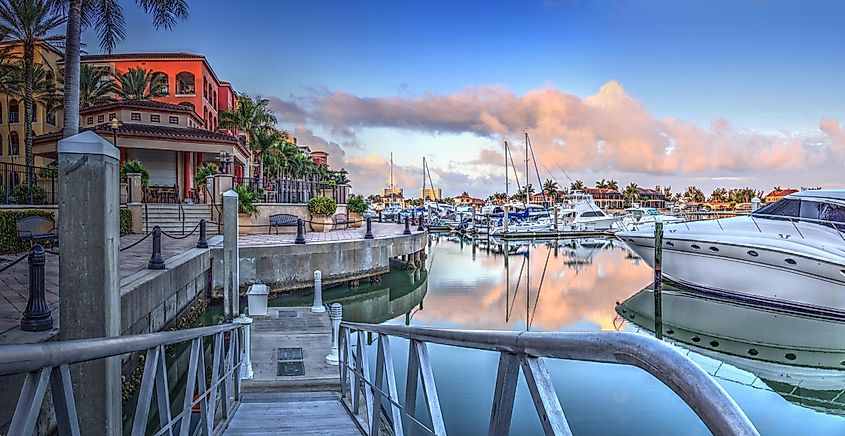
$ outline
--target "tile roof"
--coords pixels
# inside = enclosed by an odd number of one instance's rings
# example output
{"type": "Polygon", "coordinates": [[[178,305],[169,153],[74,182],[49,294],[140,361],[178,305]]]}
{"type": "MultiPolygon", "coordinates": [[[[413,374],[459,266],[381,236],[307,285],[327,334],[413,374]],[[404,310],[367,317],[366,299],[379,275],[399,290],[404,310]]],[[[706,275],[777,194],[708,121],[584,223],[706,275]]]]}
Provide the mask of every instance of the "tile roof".
{"type": "Polygon", "coordinates": [[[774,190],[765,196],[766,197],[784,197],[793,193],[800,192],[796,189],[784,189],[782,190],[774,190]]]}
{"type": "Polygon", "coordinates": [[[106,61],[113,60],[130,60],[146,58],[182,59],[184,58],[199,59],[205,58],[205,56],[198,54],[186,52],[153,52],[151,53],[131,53],[109,54],[103,54],[85,55],[81,56],[81,61],[84,62],[106,61]]]}
{"type": "Polygon", "coordinates": [[[95,112],[114,107],[124,108],[131,108],[148,109],[190,113],[195,113],[194,109],[188,106],[172,104],[153,100],[116,100],[116,101],[98,104],[81,110],[79,115],[95,112]]]}
{"type": "MultiPolygon", "coordinates": [[[[197,128],[190,128],[134,123],[122,123],[118,130],[118,134],[144,136],[150,136],[167,139],[221,142],[238,143],[238,139],[232,136],[197,128]]],[[[51,140],[57,140],[63,138],[63,130],[58,131],[36,136],[32,141],[36,142],[51,140]]],[[[80,131],[86,131],[90,130],[102,134],[113,134],[111,127],[107,124],[100,124],[95,126],[80,129],[80,131]]]]}

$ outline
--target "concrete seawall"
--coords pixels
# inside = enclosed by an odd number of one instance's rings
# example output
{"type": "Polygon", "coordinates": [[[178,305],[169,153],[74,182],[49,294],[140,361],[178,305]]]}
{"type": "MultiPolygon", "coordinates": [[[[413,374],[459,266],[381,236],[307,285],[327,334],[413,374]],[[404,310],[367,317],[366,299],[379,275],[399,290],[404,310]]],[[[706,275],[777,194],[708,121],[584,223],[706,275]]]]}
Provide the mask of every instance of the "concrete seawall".
{"type": "MultiPolygon", "coordinates": [[[[427,237],[425,232],[409,235],[396,235],[368,240],[351,240],[311,243],[303,245],[283,245],[249,246],[240,248],[240,286],[244,288],[251,284],[258,282],[267,284],[275,291],[297,289],[313,286],[313,270],[321,270],[324,284],[340,283],[389,272],[391,258],[412,254],[423,250],[427,243],[427,237]]],[[[221,292],[223,282],[222,249],[217,247],[211,250],[214,294],[221,292]]]]}

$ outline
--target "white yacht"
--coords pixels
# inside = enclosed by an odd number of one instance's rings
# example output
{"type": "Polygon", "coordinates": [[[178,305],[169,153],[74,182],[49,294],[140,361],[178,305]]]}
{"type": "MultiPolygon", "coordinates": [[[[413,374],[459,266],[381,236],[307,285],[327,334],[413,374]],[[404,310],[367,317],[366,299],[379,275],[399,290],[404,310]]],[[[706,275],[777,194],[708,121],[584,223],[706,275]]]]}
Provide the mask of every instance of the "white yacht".
{"type": "Polygon", "coordinates": [[[647,207],[643,207],[638,203],[634,203],[631,208],[626,209],[626,214],[619,223],[620,230],[635,230],[642,226],[652,225],[656,222],[671,223],[685,221],[681,218],[673,215],[664,214],[654,208],[647,207]]]}
{"type": "MultiPolygon", "coordinates": [[[[845,202],[845,190],[814,190],[794,193],[747,216],[692,222],[670,223],[664,227],[663,246],[663,274],[667,279],[693,288],[701,292],[770,307],[783,308],[845,319],[845,202]]],[[[654,258],[654,240],[653,227],[618,232],[617,236],[653,267],[654,258]]]]}
{"type": "Polygon", "coordinates": [[[610,230],[621,218],[608,214],[595,204],[591,195],[584,193],[574,192],[566,197],[566,201],[558,207],[558,229],[563,230],[571,230],[575,231],[584,230],[610,230]]]}

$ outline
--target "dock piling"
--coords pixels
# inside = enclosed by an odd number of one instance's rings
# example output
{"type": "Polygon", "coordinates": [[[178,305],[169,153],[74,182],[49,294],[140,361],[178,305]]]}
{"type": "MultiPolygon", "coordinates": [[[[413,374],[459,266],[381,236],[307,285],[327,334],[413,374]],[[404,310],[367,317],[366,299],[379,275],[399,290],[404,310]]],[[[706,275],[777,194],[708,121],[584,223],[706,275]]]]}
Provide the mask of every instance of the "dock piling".
{"type": "Polygon", "coordinates": [[[332,324],[332,346],[330,354],[326,356],[325,360],[327,364],[336,366],[339,365],[339,330],[342,317],[342,305],[338,303],[332,303],[329,308],[329,314],[332,324]]]}
{"type": "Polygon", "coordinates": [[[654,283],[653,287],[654,299],[654,311],[655,337],[662,340],[662,262],[663,228],[663,223],[659,221],[655,223],[654,248],[654,283]]]}
{"type": "Polygon", "coordinates": [[[323,304],[322,295],[322,281],[321,274],[322,274],[320,270],[314,270],[314,301],[312,306],[310,310],[314,313],[321,313],[325,312],[325,308],[323,304]]]}

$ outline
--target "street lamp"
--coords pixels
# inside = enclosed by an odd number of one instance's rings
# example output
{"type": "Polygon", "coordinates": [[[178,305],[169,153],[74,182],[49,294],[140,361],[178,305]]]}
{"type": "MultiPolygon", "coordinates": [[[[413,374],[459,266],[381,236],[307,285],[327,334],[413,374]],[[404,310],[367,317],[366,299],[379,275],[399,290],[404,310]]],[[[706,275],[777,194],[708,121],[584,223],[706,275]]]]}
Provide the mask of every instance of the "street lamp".
{"type": "Polygon", "coordinates": [[[222,173],[227,174],[229,173],[227,164],[232,161],[231,155],[224,150],[221,150],[218,154],[218,158],[217,158],[220,163],[222,173]]]}
{"type": "Polygon", "coordinates": [[[119,119],[116,117],[111,119],[109,123],[109,127],[112,129],[113,135],[113,144],[116,148],[118,146],[117,141],[117,132],[121,126],[122,124],[119,119]]]}

